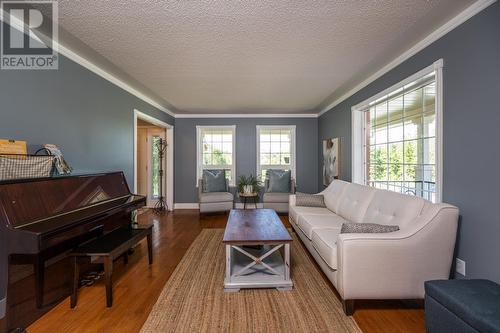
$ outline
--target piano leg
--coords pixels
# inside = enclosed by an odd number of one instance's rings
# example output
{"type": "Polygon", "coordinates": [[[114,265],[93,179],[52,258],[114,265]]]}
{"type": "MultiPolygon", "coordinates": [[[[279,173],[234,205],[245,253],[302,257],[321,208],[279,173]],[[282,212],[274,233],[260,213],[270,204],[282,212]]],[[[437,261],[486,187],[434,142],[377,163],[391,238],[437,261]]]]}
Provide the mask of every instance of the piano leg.
{"type": "Polygon", "coordinates": [[[44,287],[44,279],[45,261],[43,257],[39,255],[36,255],[34,261],[35,286],[36,300],[36,304],[39,309],[43,307],[44,287]]]}

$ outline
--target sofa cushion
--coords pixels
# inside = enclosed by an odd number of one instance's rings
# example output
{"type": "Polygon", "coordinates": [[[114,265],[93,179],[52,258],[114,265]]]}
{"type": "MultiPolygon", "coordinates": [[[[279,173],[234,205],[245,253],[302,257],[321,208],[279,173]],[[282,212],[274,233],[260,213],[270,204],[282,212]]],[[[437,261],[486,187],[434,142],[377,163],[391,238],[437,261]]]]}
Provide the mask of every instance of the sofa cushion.
{"type": "Polygon", "coordinates": [[[376,191],[375,189],[370,187],[357,184],[348,184],[342,194],[339,205],[338,211],[337,213],[348,221],[353,222],[359,223],[363,222],[363,218],[373,196],[376,191]]]}
{"type": "Polygon", "coordinates": [[[401,227],[407,224],[420,215],[424,206],[425,200],[421,198],[385,190],[377,190],[374,194],[373,198],[370,202],[363,220],[366,223],[373,223],[389,225],[397,224],[401,227]]]}
{"type": "Polygon", "coordinates": [[[263,201],[265,202],[282,203],[288,203],[290,194],[288,193],[271,193],[267,192],[269,193],[264,193],[263,197],[263,201]]]}
{"type": "Polygon", "coordinates": [[[398,231],[400,229],[398,225],[387,225],[371,223],[343,223],[341,230],[341,234],[348,233],[386,233],[398,231]]]}
{"type": "Polygon", "coordinates": [[[226,183],[225,170],[203,170],[202,177],[203,181],[203,185],[202,192],[222,192],[226,191],[226,183]]]}
{"type": "Polygon", "coordinates": [[[337,268],[337,245],[336,245],[339,233],[340,233],[340,228],[328,229],[315,229],[312,234],[312,244],[313,246],[321,257],[331,269],[336,270],[337,268]]]}
{"type": "Polygon", "coordinates": [[[291,170],[284,171],[286,170],[281,170],[269,169],[266,174],[268,181],[269,179],[267,191],[268,192],[291,193],[291,170]]]}
{"type": "Polygon", "coordinates": [[[329,209],[321,207],[309,207],[290,205],[289,210],[289,215],[297,224],[299,216],[307,214],[308,215],[334,215],[334,213],[329,210],[329,209]]]}
{"type": "Polygon", "coordinates": [[[344,181],[338,180],[334,180],[323,192],[324,199],[326,207],[335,213],[338,213],[338,206],[344,190],[349,183],[344,181]]]}
{"type": "Polygon", "coordinates": [[[296,194],[296,205],[298,206],[313,207],[325,207],[324,196],[320,194],[310,194],[298,192],[296,194]]]}
{"type": "Polygon", "coordinates": [[[425,288],[426,298],[431,297],[459,318],[475,329],[480,332],[500,332],[500,285],[492,281],[479,279],[471,280],[438,280],[425,282],[425,288]]]}
{"type": "Polygon", "coordinates": [[[199,199],[200,203],[207,203],[222,202],[233,201],[233,196],[231,193],[227,192],[207,192],[201,194],[199,199]]]}
{"type": "Polygon", "coordinates": [[[333,228],[340,229],[345,222],[348,222],[338,215],[333,214],[331,215],[300,215],[298,219],[298,225],[307,238],[312,239],[312,234],[313,230],[321,228],[333,228]]]}

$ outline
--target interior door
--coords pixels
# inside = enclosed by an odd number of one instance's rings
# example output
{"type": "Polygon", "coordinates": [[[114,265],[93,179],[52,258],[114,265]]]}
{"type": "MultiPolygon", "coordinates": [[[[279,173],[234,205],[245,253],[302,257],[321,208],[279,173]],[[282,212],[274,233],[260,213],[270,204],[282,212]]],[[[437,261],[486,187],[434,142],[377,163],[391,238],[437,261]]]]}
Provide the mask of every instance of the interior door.
{"type": "Polygon", "coordinates": [[[163,187],[163,196],[166,197],[166,150],[164,150],[162,167],[163,169],[163,183],[161,187],[159,174],[160,166],[160,161],[158,147],[159,139],[166,140],[166,133],[165,129],[148,128],[148,133],[147,141],[148,149],[148,165],[147,169],[148,179],[147,207],[154,207],[158,200],[161,194],[160,191],[163,187]]]}

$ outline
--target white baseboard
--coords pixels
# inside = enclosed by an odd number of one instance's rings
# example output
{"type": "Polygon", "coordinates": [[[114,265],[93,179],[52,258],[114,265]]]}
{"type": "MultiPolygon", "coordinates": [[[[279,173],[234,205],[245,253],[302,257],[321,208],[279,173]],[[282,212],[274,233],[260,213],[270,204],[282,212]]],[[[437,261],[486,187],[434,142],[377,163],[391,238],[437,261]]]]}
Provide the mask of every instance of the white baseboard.
{"type": "Polygon", "coordinates": [[[175,202],[174,209],[199,209],[199,204],[197,203],[176,203],[175,202]]]}
{"type": "MultiPolygon", "coordinates": [[[[199,204],[197,203],[175,203],[174,208],[175,209],[199,209],[199,204]]],[[[245,204],[241,203],[235,203],[235,208],[239,209],[243,209],[245,204]]],[[[255,205],[252,203],[247,203],[247,209],[254,209],[255,205]]],[[[263,203],[257,203],[257,208],[263,208],[263,203]]]]}

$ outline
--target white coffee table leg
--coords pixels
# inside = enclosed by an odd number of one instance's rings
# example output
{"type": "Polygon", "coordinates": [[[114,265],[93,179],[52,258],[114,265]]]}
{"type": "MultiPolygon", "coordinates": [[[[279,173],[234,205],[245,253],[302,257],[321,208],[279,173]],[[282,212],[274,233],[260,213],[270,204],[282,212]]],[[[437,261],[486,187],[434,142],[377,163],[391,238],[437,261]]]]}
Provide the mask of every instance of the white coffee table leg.
{"type": "MultiPolygon", "coordinates": [[[[290,244],[286,243],[284,246],[284,280],[287,281],[291,281],[290,274],[290,244]]],[[[287,291],[292,290],[292,287],[278,287],[277,290],[282,291],[287,291]]]]}
{"type": "MultiPolygon", "coordinates": [[[[230,245],[226,245],[226,262],[225,279],[225,283],[230,283],[231,281],[231,274],[232,276],[231,267],[231,263],[232,257],[231,259],[232,253],[232,246],[230,245]]],[[[226,288],[225,286],[224,291],[227,292],[237,292],[241,289],[237,288],[226,288]]]]}

